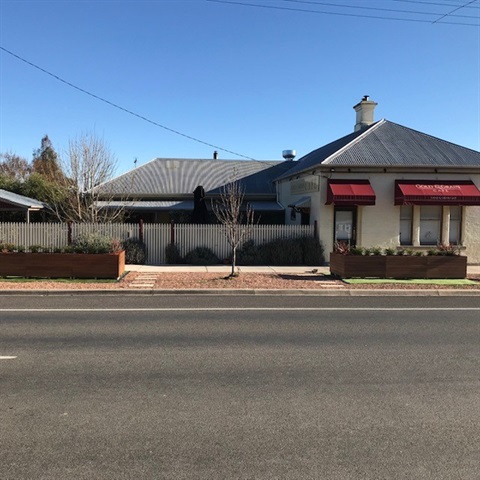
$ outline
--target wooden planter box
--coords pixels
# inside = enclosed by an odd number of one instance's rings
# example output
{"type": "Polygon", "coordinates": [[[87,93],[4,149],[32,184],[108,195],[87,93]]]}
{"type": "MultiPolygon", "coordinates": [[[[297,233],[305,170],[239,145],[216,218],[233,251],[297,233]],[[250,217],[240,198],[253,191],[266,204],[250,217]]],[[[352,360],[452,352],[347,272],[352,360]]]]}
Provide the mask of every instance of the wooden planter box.
{"type": "Polygon", "coordinates": [[[367,256],[343,255],[332,253],[330,255],[330,270],[332,274],[345,278],[352,277],[363,277],[390,278],[403,279],[414,278],[437,279],[459,279],[466,278],[467,272],[467,257],[463,256],[367,256]]]}
{"type": "Polygon", "coordinates": [[[41,253],[0,253],[0,276],[40,277],[53,278],[91,278],[114,279],[119,278],[125,270],[125,251],[109,254],[41,253]]]}

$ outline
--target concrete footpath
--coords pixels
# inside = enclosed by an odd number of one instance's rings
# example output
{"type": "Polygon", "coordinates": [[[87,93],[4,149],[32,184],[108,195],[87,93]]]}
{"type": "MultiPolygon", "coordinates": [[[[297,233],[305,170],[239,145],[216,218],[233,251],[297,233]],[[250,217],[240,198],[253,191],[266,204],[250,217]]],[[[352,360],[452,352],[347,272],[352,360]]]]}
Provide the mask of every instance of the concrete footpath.
{"type": "MultiPolygon", "coordinates": [[[[157,273],[177,272],[222,273],[229,273],[231,270],[231,266],[227,265],[200,266],[186,265],[162,265],[158,266],[146,265],[126,265],[126,270],[129,271],[157,273]]],[[[240,266],[236,269],[241,273],[283,274],[294,274],[315,273],[329,275],[330,271],[329,266],[240,266]]],[[[480,275],[480,265],[475,265],[471,266],[467,266],[467,275],[480,275]]]]}
{"type": "MultiPolygon", "coordinates": [[[[231,272],[231,266],[227,265],[200,266],[188,265],[163,265],[159,266],[143,265],[126,265],[126,271],[132,271],[144,273],[206,273],[223,273],[227,274],[231,272]]],[[[315,273],[329,275],[330,271],[328,266],[315,267],[311,266],[240,266],[235,269],[242,273],[280,274],[294,274],[315,273]]],[[[478,268],[480,273],[480,266],[478,268]]]]}

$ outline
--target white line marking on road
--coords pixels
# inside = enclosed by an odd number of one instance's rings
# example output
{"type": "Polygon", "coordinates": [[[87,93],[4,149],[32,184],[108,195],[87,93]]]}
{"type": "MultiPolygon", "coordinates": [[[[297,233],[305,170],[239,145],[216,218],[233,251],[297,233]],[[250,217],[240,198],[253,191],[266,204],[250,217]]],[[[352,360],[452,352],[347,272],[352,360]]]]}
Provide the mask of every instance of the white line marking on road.
{"type": "Polygon", "coordinates": [[[0,360],[16,359],[18,357],[14,356],[0,356],[0,360]]]}
{"type": "Polygon", "coordinates": [[[0,312],[59,312],[63,313],[68,312],[166,312],[223,312],[228,313],[234,311],[332,311],[480,311],[480,307],[466,307],[462,308],[442,307],[401,307],[397,308],[385,307],[309,307],[245,307],[206,307],[204,308],[73,308],[69,309],[47,308],[22,308],[0,309],[0,312]]]}

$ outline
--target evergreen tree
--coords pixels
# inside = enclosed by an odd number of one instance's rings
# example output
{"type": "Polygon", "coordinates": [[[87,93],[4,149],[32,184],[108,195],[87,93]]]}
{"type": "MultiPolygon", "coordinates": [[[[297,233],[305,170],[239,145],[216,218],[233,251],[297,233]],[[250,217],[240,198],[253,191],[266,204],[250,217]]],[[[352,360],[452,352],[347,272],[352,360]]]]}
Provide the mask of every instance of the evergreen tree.
{"type": "Polygon", "coordinates": [[[43,175],[48,180],[54,182],[58,180],[63,176],[58,160],[58,157],[47,134],[41,139],[41,147],[33,152],[33,157],[32,168],[33,172],[43,175]]]}

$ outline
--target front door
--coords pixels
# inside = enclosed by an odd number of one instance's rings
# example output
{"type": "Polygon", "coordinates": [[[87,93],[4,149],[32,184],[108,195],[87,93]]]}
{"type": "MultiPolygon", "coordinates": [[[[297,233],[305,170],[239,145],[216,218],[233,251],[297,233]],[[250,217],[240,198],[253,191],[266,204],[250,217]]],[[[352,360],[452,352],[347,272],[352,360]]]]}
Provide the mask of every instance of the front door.
{"type": "Polygon", "coordinates": [[[352,246],[356,246],[356,207],[335,207],[334,216],[335,227],[334,234],[334,242],[345,242],[352,246]]]}

